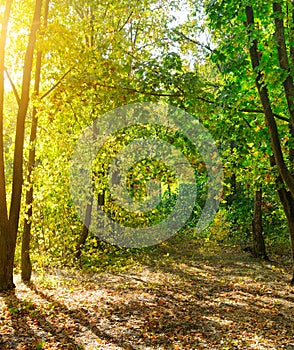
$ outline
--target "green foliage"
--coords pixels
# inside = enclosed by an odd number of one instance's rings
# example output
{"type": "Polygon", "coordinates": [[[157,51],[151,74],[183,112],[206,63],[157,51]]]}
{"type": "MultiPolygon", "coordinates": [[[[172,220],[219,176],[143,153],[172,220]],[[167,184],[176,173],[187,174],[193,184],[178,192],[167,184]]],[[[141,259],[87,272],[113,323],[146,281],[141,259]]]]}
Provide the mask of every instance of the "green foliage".
{"type": "MultiPolygon", "coordinates": [[[[61,4],[51,3],[48,27],[37,43],[43,52],[42,89],[40,96],[32,96],[33,105],[38,108],[39,129],[36,144],[36,162],[32,180],[35,192],[32,222],[31,257],[36,270],[40,273],[50,266],[71,266],[79,264],[85,269],[127,268],[135,263],[133,258],[139,251],[118,248],[100,241],[90,233],[79,262],[75,259],[76,245],[82,230],[82,224],[73,206],[69,191],[69,167],[73,150],[81,132],[94,120],[104,113],[119,106],[139,101],[159,101],[179,107],[198,118],[209,129],[216,141],[222,158],[225,175],[223,201],[222,206],[212,227],[199,235],[196,239],[221,243],[248,243],[251,239],[254,191],[262,185],[264,192],[263,223],[267,245],[272,249],[284,249],[290,243],[286,235],[285,219],[276,196],[274,186],[277,170],[269,166],[269,157],[272,153],[263,114],[255,87],[255,78],[250,65],[244,8],[250,2],[226,1],[207,1],[203,4],[190,3],[184,2],[188,12],[186,21],[180,21],[173,11],[182,9],[181,5],[173,2],[139,1],[135,4],[128,1],[100,3],[93,1],[67,0],[61,4]],[[204,5],[208,18],[201,18],[204,5]],[[202,40],[204,33],[208,38],[202,40]]],[[[93,185],[96,196],[104,191],[105,197],[104,209],[108,216],[126,225],[144,227],[164,220],[174,208],[179,191],[174,172],[161,161],[149,159],[134,164],[129,170],[127,180],[128,193],[135,199],[143,203],[148,200],[148,182],[157,181],[160,185],[162,198],[157,207],[144,214],[132,213],[122,209],[112,200],[108,185],[108,170],[119,151],[136,139],[152,138],[165,141],[179,149],[193,167],[197,184],[197,202],[189,220],[177,236],[195,237],[192,232],[197,223],[207,196],[207,171],[199,153],[187,138],[174,131],[157,126],[144,125],[123,129],[107,141],[96,157],[93,167],[93,185]]],[[[257,25],[252,37],[259,38],[259,50],[262,54],[259,68],[264,74],[263,84],[268,87],[274,113],[284,116],[288,114],[281,84],[287,76],[279,67],[273,34],[274,30],[271,3],[258,1],[253,4],[257,17],[257,25]]],[[[24,53],[24,40],[26,36],[19,23],[21,16],[20,4],[18,1],[10,31],[16,34],[9,41],[7,65],[18,89],[20,60],[24,53]]],[[[7,167],[7,191],[10,196],[13,148],[14,108],[12,103],[14,96],[10,89],[7,96],[4,142],[7,167]]],[[[277,121],[283,149],[288,150],[294,145],[284,120],[277,121]]],[[[31,8],[27,3],[23,21],[28,22],[31,8]]],[[[16,266],[19,262],[19,239],[16,257],[16,266]]],[[[31,110],[29,110],[27,127],[29,131],[31,110]]],[[[148,254],[155,247],[141,250],[148,254]]],[[[25,189],[33,185],[25,183],[25,189]]],[[[289,31],[287,41],[291,40],[289,31]]]]}

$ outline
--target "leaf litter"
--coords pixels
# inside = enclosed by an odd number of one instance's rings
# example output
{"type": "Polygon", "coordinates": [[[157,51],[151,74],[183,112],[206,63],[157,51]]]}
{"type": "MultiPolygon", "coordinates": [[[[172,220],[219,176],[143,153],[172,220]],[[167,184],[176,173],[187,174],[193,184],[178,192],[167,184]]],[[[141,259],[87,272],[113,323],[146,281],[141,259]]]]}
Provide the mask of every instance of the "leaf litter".
{"type": "Polygon", "coordinates": [[[261,262],[234,248],[217,249],[209,252],[204,252],[193,241],[187,242],[180,247],[167,246],[165,251],[155,252],[146,256],[128,269],[114,272],[104,271],[100,273],[60,270],[40,278],[36,276],[30,285],[26,285],[18,280],[15,291],[0,294],[0,349],[88,349],[223,349],[294,349],[294,290],[288,283],[291,276],[276,264],[261,262]]]}

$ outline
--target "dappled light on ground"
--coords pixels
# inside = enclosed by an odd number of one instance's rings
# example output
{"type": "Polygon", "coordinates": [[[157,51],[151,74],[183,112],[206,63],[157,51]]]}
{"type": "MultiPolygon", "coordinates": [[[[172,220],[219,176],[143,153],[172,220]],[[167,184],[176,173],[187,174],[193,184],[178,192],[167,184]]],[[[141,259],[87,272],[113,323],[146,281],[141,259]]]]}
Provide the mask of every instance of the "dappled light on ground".
{"type": "Polygon", "coordinates": [[[279,267],[254,260],[244,253],[228,250],[224,253],[203,254],[192,242],[181,255],[173,248],[161,258],[153,256],[146,257],[134,267],[126,271],[120,272],[84,273],[61,271],[41,279],[36,278],[34,283],[28,286],[18,282],[15,292],[1,294],[1,349],[224,349],[294,349],[294,290],[288,284],[290,276],[279,267]]]}

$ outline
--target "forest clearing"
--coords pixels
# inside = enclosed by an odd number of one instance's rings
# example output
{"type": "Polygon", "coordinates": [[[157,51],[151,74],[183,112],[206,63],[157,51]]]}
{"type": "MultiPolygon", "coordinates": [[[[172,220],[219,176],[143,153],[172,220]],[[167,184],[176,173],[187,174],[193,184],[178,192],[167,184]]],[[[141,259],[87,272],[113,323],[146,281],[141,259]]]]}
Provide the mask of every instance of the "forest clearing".
{"type": "Polygon", "coordinates": [[[265,263],[252,258],[249,254],[235,249],[209,245],[201,248],[195,241],[174,240],[170,244],[164,244],[148,254],[129,256],[125,263],[127,268],[111,266],[103,272],[95,273],[84,271],[65,271],[61,270],[34,277],[33,282],[27,286],[18,280],[15,291],[0,294],[1,307],[1,349],[223,349],[294,349],[294,289],[289,285],[290,271],[289,267],[270,262],[265,263]]]}

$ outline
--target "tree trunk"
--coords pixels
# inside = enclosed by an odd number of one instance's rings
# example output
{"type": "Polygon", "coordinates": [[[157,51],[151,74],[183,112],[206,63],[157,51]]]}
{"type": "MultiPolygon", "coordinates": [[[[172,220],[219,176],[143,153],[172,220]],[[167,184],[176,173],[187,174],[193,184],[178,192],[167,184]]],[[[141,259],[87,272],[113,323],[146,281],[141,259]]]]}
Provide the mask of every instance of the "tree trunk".
{"type": "MultiPolygon", "coordinates": [[[[271,142],[271,147],[275,158],[275,162],[277,166],[280,175],[287,186],[293,197],[294,195],[294,177],[292,174],[285,161],[280,138],[274,114],[272,109],[267,86],[263,83],[264,81],[264,75],[260,67],[260,61],[258,47],[258,41],[255,37],[254,29],[255,23],[254,19],[254,15],[252,6],[246,6],[246,15],[248,31],[248,37],[250,41],[250,45],[249,49],[251,62],[253,70],[257,72],[255,82],[264,112],[265,119],[269,133],[270,138],[271,142]]],[[[280,47],[278,45],[278,50],[280,47]]]]}
{"type": "Polygon", "coordinates": [[[9,227],[6,196],[5,183],[4,149],[3,138],[3,120],[4,98],[4,80],[5,58],[5,50],[7,35],[7,31],[11,8],[12,4],[12,0],[7,0],[2,24],[2,28],[0,42],[0,290],[6,290],[13,289],[15,286],[13,282],[13,268],[15,247],[11,239],[13,235],[9,231],[9,227]]]}
{"type": "MultiPolygon", "coordinates": [[[[284,212],[286,217],[288,230],[290,238],[291,248],[293,266],[293,270],[291,284],[294,285],[294,198],[291,193],[291,192],[286,190],[285,185],[281,176],[279,176],[275,179],[275,183],[279,198],[283,206],[284,212]]],[[[272,167],[275,166],[275,160],[273,156],[270,156],[270,164],[272,167]]]]}
{"type": "Polygon", "coordinates": [[[82,249],[87,239],[89,232],[89,227],[91,223],[92,210],[93,204],[93,197],[91,197],[90,202],[89,204],[88,202],[86,209],[85,220],[83,226],[81,235],[79,240],[77,244],[76,253],[76,258],[80,259],[82,249]]]}
{"type": "MultiPolygon", "coordinates": [[[[92,185],[92,191],[93,191],[86,208],[85,218],[80,238],[77,244],[76,251],[76,258],[78,258],[79,259],[81,255],[82,249],[88,237],[89,233],[89,229],[91,222],[92,218],[93,202],[94,191],[95,189],[94,185],[92,185]]],[[[104,205],[105,197],[105,192],[103,191],[102,193],[98,193],[98,205],[104,205]]],[[[94,141],[97,136],[98,132],[97,127],[97,122],[94,122],[93,127],[93,139],[94,141]]],[[[95,176],[100,175],[95,173],[94,174],[93,183],[95,182],[95,176]]],[[[97,240],[97,244],[99,247],[100,243],[99,237],[97,240]]],[[[93,109],[93,113],[95,112],[93,109]]]]}
{"type": "MultiPolygon", "coordinates": [[[[26,283],[30,281],[32,272],[32,265],[30,257],[30,251],[31,229],[31,223],[32,211],[32,207],[30,206],[26,213],[26,217],[27,216],[24,220],[24,226],[22,238],[21,255],[21,277],[22,281],[26,283]]],[[[27,203],[28,193],[27,191],[26,197],[26,201],[27,203]]]]}
{"type": "MultiPolygon", "coordinates": [[[[22,238],[21,255],[21,277],[24,282],[29,282],[31,277],[32,267],[30,256],[31,225],[33,209],[32,210],[33,200],[33,185],[31,179],[35,163],[35,144],[37,129],[38,120],[37,117],[37,110],[34,105],[32,113],[32,121],[30,137],[30,144],[28,165],[28,169],[27,182],[29,187],[26,192],[25,199],[25,205],[26,209],[24,221],[24,225],[22,238]]],[[[41,65],[41,53],[38,51],[36,66],[35,89],[35,93],[38,94],[39,92],[40,75],[41,65]]]]}
{"type": "MultiPolygon", "coordinates": [[[[32,113],[32,121],[30,137],[30,144],[28,165],[28,169],[27,182],[30,188],[26,190],[25,204],[26,210],[25,215],[23,233],[22,237],[21,258],[21,277],[24,282],[29,282],[31,278],[32,266],[30,256],[31,227],[33,209],[32,207],[33,203],[33,185],[31,179],[35,164],[35,144],[37,132],[38,122],[37,109],[34,105],[32,113]]],[[[37,55],[36,64],[35,81],[34,92],[37,97],[39,95],[40,85],[41,70],[42,60],[42,52],[38,51],[37,55]]],[[[48,27],[47,26],[49,4],[50,0],[46,0],[45,8],[44,23],[44,28],[48,27]]]]}
{"type": "MultiPolygon", "coordinates": [[[[278,190],[279,196],[281,201],[283,205],[287,220],[287,224],[291,242],[292,261],[294,261],[294,198],[291,193],[284,188],[278,190]]],[[[294,265],[292,268],[292,276],[291,285],[294,285],[294,265]]]]}
{"type": "Polygon", "coordinates": [[[10,239],[11,235],[8,231],[8,218],[5,182],[4,148],[3,139],[3,121],[4,99],[4,81],[5,59],[5,49],[7,37],[7,31],[11,8],[12,0],[7,0],[6,3],[4,14],[2,21],[2,27],[0,41],[0,290],[5,290],[14,288],[13,279],[13,261],[11,257],[14,253],[15,248],[10,243],[10,239]]]}
{"type": "MultiPolygon", "coordinates": [[[[266,122],[269,133],[273,155],[270,160],[272,165],[276,165],[280,176],[276,180],[277,190],[285,212],[291,243],[292,254],[294,260],[294,178],[290,168],[286,165],[277,126],[270,102],[268,89],[264,81],[264,76],[259,66],[260,62],[258,47],[258,41],[255,35],[254,30],[255,23],[253,10],[252,6],[246,6],[247,33],[250,44],[249,50],[252,67],[257,73],[255,82],[263,108],[266,122]],[[287,186],[288,190],[284,187],[287,186]]],[[[280,4],[276,2],[272,5],[275,17],[275,35],[278,53],[279,64],[281,69],[287,72],[289,78],[290,73],[288,69],[289,65],[287,50],[285,50],[285,41],[283,24],[282,20],[283,16],[280,4]]],[[[287,78],[283,83],[289,111],[291,124],[290,129],[291,135],[293,132],[294,117],[293,106],[293,96],[294,94],[293,79],[287,78]]],[[[294,268],[293,273],[291,284],[294,284],[294,268]]],[[[289,153],[290,159],[293,155],[291,149],[289,153]]]]}
{"type": "Polygon", "coordinates": [[[14,259],[16,243],[16,232],[14,231],[7,224],[7,231],[1,232],[0,241],[0,291],[14,289],[15,287],[13,280],[13,275],[14,259]]]}
{"type": "Polygon", "coordinates": [[[275,25],[275,39],[278,52],[278,58],[280,67],[287,75],[285,79],[283,80],[283,84],[285,95],[287,101],[288,109],[290,116],[291,122],[294,126],[294,108],[293,110],[294,87],[293,78],[291,74],[289,74],[290,70],[290,66],[289,62],[288,51],[286,44],[285,32],[284,23],[284,15],[282,9],[282,5],[278,2],[273,2],[273,9],[275,25]]]}
{"type": "MultiPolygon", "coordinates": [[[[42,0],[36,0],[33,19],[27,47],[24,63],[22,86],[22,91],[17,116],[14,156],[11,202],[8,221],[6,216],[7,209],[3,208],[6,203],[6,196],[5,187],[3,189],[3,182],[5,186],[5,177],[4,173],[0,175],[3,175],[0,192],[1,197],[0,200],[1,208],[4,211],[0,213],[0,222],[1,226],[0,239],[0,290],[8,290],[14,288],[13,279],[13,268],[19,218],[23,180],[23,154],[25,127],[25,121],[29,102],[30,88],[34,51],[37,33],[40,25],[40,21],[42,4],[42,0]]],[[[4,164],[1,163],[4,157],[3,150],[3,119],[0,120],[1,128],[0,158],[1,172],[4,168],[4,164]]],[[[2,64],[4,63],[4,47],[2,42],[0,49],[0,73],[2,74],[4,71],[2,64]]],[[[0,109],[3,108],[3,99],[1,104],[0,109]]],[[[2,29],[2,39],[4,29],[2,29]]],[[[8,7],[9,0],[6,4],[8,7]]],[[[9,12],[8,14],[7,22],[9,17],[9,12]]]]}
{"type": "MultiPolygon", "coordinates": [[[[91,197],[90,201],[91,202],[87,204],[86,210],[85,219],[81,235],[79,240],[77,244],[76,253],[76,258],[80,258],[82,249],[88,237],[89,231],[89,227],[91,223],[93,206],[93,197],[91,197]]],[[[98,193],[98,200],[97,205],[102,207],[105,203],[105,192],[103,189],[102,193],[98,193]]],[[[96,237],[96,240],[98,249],[101,248],[101,241],[99,237],[96,237]]]]}
{"type": "Polygon", "coordinates": [[[254,216],[252,221],[253,237],[253,251],[255,256],[267,260],[269,260],[267,255],[266,252],[265,244],[263,235],[262,216],[262,189],[260,189],[255,191],[254,204],[254,216]]]}

